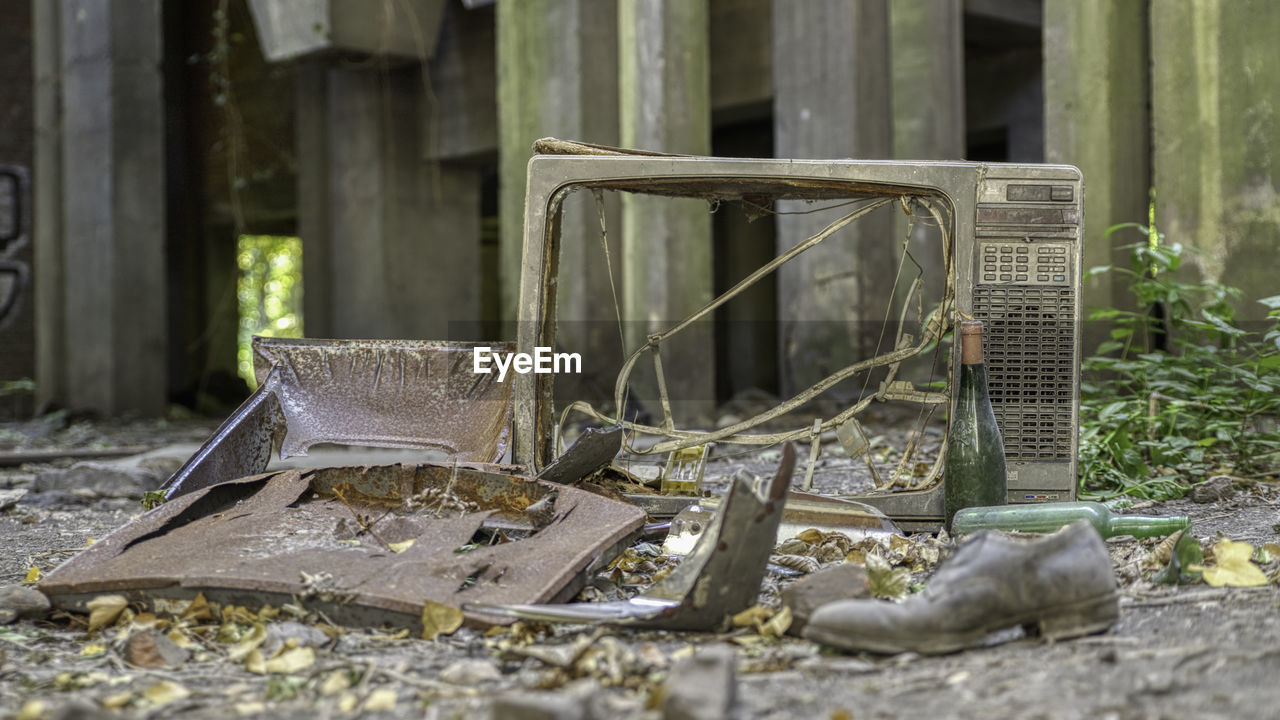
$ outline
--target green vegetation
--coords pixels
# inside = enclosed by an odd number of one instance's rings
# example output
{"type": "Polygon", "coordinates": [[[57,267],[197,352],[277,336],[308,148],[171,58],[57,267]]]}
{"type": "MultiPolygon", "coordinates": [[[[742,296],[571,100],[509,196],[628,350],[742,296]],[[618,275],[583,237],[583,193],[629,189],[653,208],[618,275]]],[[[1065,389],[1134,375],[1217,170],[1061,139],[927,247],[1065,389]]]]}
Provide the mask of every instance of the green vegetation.
{"type": "Polygon", "coordinates": [[[1218,472],[1255,478],[1280,472],[1280,371],[1280,295],[1258,301],[1271,309],[1262,331],[1250,332],[1239,325],[1231,301],[1238,299],[1239,291],[1216,283],[1186,283],[1178,272],[1184,250],[1178,243],[1168,244],[1153,227],[1128,224],[1111,228],[1108,233],[1133,228],[1145,235],[1147,241],[1131,246],[1131,268],[1107,267],[1089,271],[1119,273],[1128,277],[1138,310],[1103,309],[1091,313],[1090,320],[1111,325],[1110,337],[1084,360],[1081,393],[1080,486],[1082,496],[1103,499],[1125,496],[1154,499],[1180,497],[1192,484],[1218,472]]]}
{"type": "Polygon", "coordinates": [[[296,237],[243,235],[239,237],[237,257],[240,273],[237,291],[239,310],[238,347],[238,373],[252,387],[256,387],[250,343],[254,335],[295,338],[302,337],[301,306],[302,290],[301,241],[296,237]]]}

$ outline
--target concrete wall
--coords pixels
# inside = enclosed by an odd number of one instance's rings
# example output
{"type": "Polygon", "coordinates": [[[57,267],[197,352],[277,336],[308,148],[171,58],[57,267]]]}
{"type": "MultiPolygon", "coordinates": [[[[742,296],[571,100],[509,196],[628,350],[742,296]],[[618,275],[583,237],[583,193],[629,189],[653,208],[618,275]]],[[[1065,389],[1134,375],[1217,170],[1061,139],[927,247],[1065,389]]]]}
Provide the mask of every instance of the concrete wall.
{"type": "Polygon", "coordinates": [[[41,124],[36,163],[41,174],[38,221],[56,215],[56,220],[36,228],[37,253],[41,255],[41,280],[50,277],[59,292],[38,308],[39,332],[58,336],[57,342],[42,345],[37,379],[41,400],[106,413],[160,414],[166,403],[165,361],[166,355],[164,235],[165,224],[164,117],[161,76],[162,54],[160,1],[120,2],[65,0],[37,12],[37,90],[41,124]]]}
{"type": "MultiPolygon", "coordinates": [[[[1280,121],[1275,104],[1280,96],[1280,59],[1276,38],[1280,37],[1280,4],[1264,0],[1191,3],[1157,0],[1151,4],[1153,156],[1157,223],[1170,242],[1180,242],[1202,251],[1188,258],[1189,265],[1204,278],[1239,287],[1248,301],[1277,294],[1275,257],[1280,247],[1280,166],[1280,121]]],[[[1254,302],[1243,302],[1240,308],[1245,318],[1263,318],[1268,309],[1254,302]]]]}
{"type": "MultiPolygon", "coordinates": [[[[1132,231],[1105,236],[1107,228],[1121,223],[1146,221],[1151,180],[1149,149],[1147,7],[1146,0],[1046,0],[1044,59],[1045,75],[1046,161],[1078,165],[1084,175],[1085,190],[1084,267],[1116,264],[1128,268],[1127,252],[1115,249],[1141,238],[1132,231]]],[[[1085,308],[1128,303],[1126,278],[1116,274],[1095,277],[1084,289],[1085,308]]],[[[1177,122],[1186,123],[1186,117],[1179,112],[1177,122]]],[[[1096,344],[1086,341],[1086,353],[1096,344]]]]}

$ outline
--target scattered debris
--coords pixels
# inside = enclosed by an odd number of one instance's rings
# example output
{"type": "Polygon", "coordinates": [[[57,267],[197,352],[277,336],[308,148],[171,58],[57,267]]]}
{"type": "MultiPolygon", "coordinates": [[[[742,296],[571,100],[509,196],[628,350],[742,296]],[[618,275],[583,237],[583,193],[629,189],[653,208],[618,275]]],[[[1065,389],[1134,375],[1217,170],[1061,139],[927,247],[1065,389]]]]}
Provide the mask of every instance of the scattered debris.
{"type": "Polygon", "coordinates": [[[1192,583],[1201,579],[1201,571],[1194,569],[1203,563],[1204,557],[1198,540],[1187,530],[1183,530],[1165,539],[1152,550],[1151,557],[1156,563],[1164,565],[1164,569],[1152,578],[1153,582],[1174,585],[1183,585],[1192,583]]]}
{"type": "Polygon", "coordinates": [[[671,451],[660,478],[660,491],[665,494],[702,496],[702,484],[707,460],[714,447],[714,442],[671,451]]]}
{"type": "Polygon", "coordinates": [[[582,700],[563,692],[525,692],[501,694],[493,701],[491,720],[586,720],[588,716],[588,709],[582,700]]]}
{"type": "Polygon", "coordinates": [[[81,498],[118,498],[141,499],[146,492],[158,488],[165,477],[146,468],[124,463],[81,462],[65,469],[51,469],[40,472],[33,483],[32,491],[38,493],[53,491],[64,491],[81,498]]]}
{"type": "Polygon", "coordinates": [[[443,682],[454,685],[471,687],[500,679],[502,675],[497,666],[489,660],[477,659],[464,659],[451,664],[440,671],[438,677],[443,682]]]}
{"type": "Polygon", "coordinates": [[[1235,493],[1232,476],[1227,475],[1215,475],[1202,482],[1192,486],[1190,496],[1193,501],[1199,503],[1207,503],[1230,499],[1235,493]]]}
{"type": "Polygon", "coordinates": [[[735,481],[717,514],[695,547],[679,566],[639,596],[621,601],[556,605],[502,605],[483,603],[467,603],[463,609],[529,620],[559,622],[608,622],[664,629],[711,630],[720,627],[728,617],[754,604],[782,514],[783,500],[796,463],[794,447],[789,443],[784,449],[781,465],[763,497],[759,497],[741,477],[735,481]]]}
{"type": "Polygon", "coordinates": [[[851,563],[841,563],[821,570],[786,586],[781,592],[782,604],[791,611],[792,621],[788,634],[799,636],[813,613],[819,607],[837,601],[870,597],[867,572],[863,566],[851,563]]]}
{"type": "Polygon", "coordinates": [[[12,489],[0,489],[0,513],[16,505],[29,491],[27,488],[14,488],[12,489]]]}
{"type": "MultiPolygon", "coordinates": [[[[809,530],[838,534],[845,538],[859,540],[869,537],[887,537],[900,531],[895,523],[874,507],[857,502],[793,491],[788,494],[776,538],[779,542],[796,537],[809,530]]],[[[715,510],[720,504],[720,498],[712,497],[699,500],[677,513],[671,524],[671,529],[663,545],[663,552],[674,555],[683,555],[689,553],[714,516],[715,510]]]]}
{"type": "Polygon", "coordinates": [[[737,661],[733,649],[723,646],[711,646],[678,661],[673,667],[661,691],[663,720],[722,720],[729,718],[735,704],[737,691],[736,668],[737,661]]]}
{"type": "Polygon", "coordinates": [[[44,594],[33,588],[25,587],[21,585],[8,586],[0,589],[0,625],[10,624],[19,619],[38,619],[47,615],[50,609],[50,602],[44,594]]]}
{"type": "Polygon", "coordinates": [[[123,656],[125,663],[133,667],[147,669],[175,669],[182,666],[189,657],[188,651],[180,647],[165,635],[154,630],[141,630],[130,635],[126,641],[123,656]]]}

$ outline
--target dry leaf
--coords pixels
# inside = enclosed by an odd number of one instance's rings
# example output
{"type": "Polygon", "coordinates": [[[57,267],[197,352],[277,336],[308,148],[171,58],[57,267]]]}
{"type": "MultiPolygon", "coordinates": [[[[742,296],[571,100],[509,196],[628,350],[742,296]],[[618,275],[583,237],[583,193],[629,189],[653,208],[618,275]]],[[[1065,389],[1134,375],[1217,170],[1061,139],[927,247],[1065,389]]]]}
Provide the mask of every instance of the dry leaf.
{"type": "Polygon", "coordinates": [[[449,635],[461,627],[464,617],[462,611],[455,607],[428,600],[424,603],[422,614],[422,639],[431,640],[441,635],[449,635]]]}
{"type": "Polygon", "coordinates": [[[197,621],[213,619],[213,612],[208,602],[202,592],[201,592],[190,602],[180,615],[180,619],[185,620],[193,620],[197,621]]]}
{"type": "Polygon", "coordinates": [[[319,687],[319,691],[322,696],[328,697],[348,690],[352,686],[350,672],[345,669],[340,669],[330,672],[324,679],[319,687]]]}
{"type": "Polygon", "coordinates": [[[15,716],[15,720],[40,720],[45,717],[47,708],[45,702],[38,700],[27,700],[15,716]]]}
{"type": "Polygon", "coordinates": [[[248,633],[235,645],[228,652],[228,658],[234,662],[239,662],[248,656],[251,651],[259,647],[266,640],[266,631],[264,626],[260,623],[254,623],[248,633]]]}
{"type": "Polygon", "coordinates": [[[103,644],[91,643],[85,645],[82,649],[79,655],[86,658],[91,657],[96,657],[105,654],[107,647],[103,644]]]}
{"type": "Polygon", "coordinates": [[[357,696],[351,692],[345,692],[339,699],[337,705],[340,712],[345,713],[350,713],[355,709],[358,702],[357,696]]]}
{"type": "Polygon", "coordinates": [[[265,659],[259,648],[253,648],[247,655],[245,661],[245,669],[249,672],[257,674],[293,674],[309,667],[315,663],[315,652],[309,647],[290,647],[286,646],[269,659],[265,659]]]}
{"type": "Polygon", "coordinates": [[[395,690],[387,688],[377,688],[366,699],[361,709],[367,712],[371,712],[391,710],[395,708],[397,699],[397,694],[395,690]]]}
{"type": "Polygon", "coordinates": [[[117,620],[127,605],[127,599],[120,595],[105,595],[96,597],[87,603],[90,614],[88,631],[93,632],[103,627],[111,625],[117,620]]]}
{"type": "Polygon", "coordinates": [[[142,692],[142,696],[155,705],[163,705],[190,697],[191,693],[183,686],[170,681],[159,681],[142,692]]]}
{"type": "Polygon", "coordinates": [[[30,568],[25,577],[23,582],[27,584],[32,584],[37,583],[41,578],[42,574],[38,566],[30,568]]]}
{"type": "Polygon", "coordinates": [[[123,708],[131,702],[133,698],[133,691],[124,691],[116,694],[106,696],[99,701],[99,705],[103,708],[109,710],[118,710],[123,708]]]}
{"type": "Polygon", "coordinates": [[[246,716],[251,715],[258,715],[266,712],[266,703],[259,701],[249,701],[251,702],[236,703],[233,707],[237,714],[246,716]]]}
{"type": "Polygon", "coordinates": [[[1205,582],[1214,587],[1230,586],[1239,587],[1259,586],[1268,584],[1267,578],[1258,567],[1250,561],[1255,550],[1249,543],[1233,541],[1223,538],[1214,545],[1215,566],[1201,568],[1205,582]]]}
{"type": "Polygon", "coordinates": [[[732,619],[732,623],[734,627],[756,627],[773,616],[774,610],[759,605],[755,605],[740,612],[734,615],[732,619]]]}
{"type": "Polygon", "coordinates": [[[758,630],[760,634],[767,637],[780,638],[784,635],[792,623],[793,619],[792,612],[789,607],[783,606],[781,610],[775,614],[770,619],[759,625],[758,630]]]}
{"type": "Polygon", "coordinates": [[[411,538],[401,542],[389,543],[387,547],[395,553],[401,553],[408,549],[416,542],[416,538],[411,538]]]}
{"type": "Polygon", "coordinates": [[[878,555],[868,554],[866,558],[866,565],[868,576],[868,588],[876,598],[897,600],[906,597],[910,576],[909,571],[905,568],[891,566],[888,561],[878,555]]]}

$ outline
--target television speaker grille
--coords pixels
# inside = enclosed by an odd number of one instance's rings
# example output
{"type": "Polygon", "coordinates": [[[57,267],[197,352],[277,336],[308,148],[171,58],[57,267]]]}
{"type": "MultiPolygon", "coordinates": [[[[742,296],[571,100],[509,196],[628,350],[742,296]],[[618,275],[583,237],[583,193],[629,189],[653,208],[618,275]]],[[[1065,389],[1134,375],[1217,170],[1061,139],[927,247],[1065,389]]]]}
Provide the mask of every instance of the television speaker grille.
{"type": "Polygon", "coordinates": [[[1069,461],[1073,459],[1072,434],[1076,376],[1076,354],[1075,291],[1072,287],[1048,286],[979,285],[974,288],[973,301],[974,316],[984,323],[984,358],[987,369],[989,394],[1002,435],[1007,459],[1029,461],[1069,461]]]}

